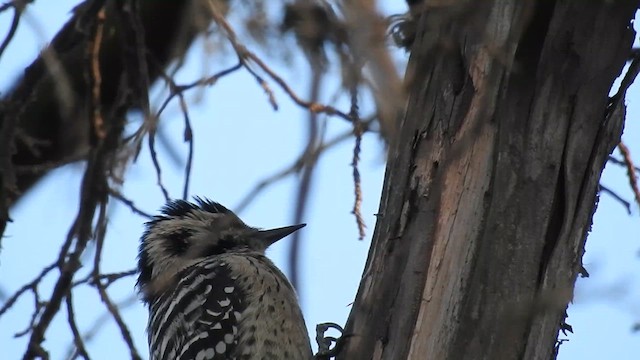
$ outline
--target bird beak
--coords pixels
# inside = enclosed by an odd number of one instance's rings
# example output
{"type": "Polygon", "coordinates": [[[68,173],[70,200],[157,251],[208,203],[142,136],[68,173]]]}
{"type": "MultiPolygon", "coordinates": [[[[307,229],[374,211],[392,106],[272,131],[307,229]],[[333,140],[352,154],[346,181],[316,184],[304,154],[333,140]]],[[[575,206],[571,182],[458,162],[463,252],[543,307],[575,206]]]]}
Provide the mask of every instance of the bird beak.
{"type": "Polygon", "coordinates": [[[289,235],[307,225],[305,224],[300,224],[296,225],[266,230],[260,230],[258,233],[258,238],[266,243],[267,243],[267,247],[271,245],[277,241],[289,235]]]}

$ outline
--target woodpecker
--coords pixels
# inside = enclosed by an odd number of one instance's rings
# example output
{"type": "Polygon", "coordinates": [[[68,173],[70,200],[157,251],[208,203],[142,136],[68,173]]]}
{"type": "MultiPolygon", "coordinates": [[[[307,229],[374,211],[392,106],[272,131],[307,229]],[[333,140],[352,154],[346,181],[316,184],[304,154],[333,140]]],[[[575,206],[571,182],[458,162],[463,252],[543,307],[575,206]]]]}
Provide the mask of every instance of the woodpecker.
{"type": "Polygon", "coordinates": [[[264,254],[267,247],[306,225],[302,224],[268,230],[261,230],[248,226],[234,213],[218,203],[205,199],[195,198],[195,202],[177,200],[169,202],[146,226],[139,249],[137,287],[143,301],[150,309],[147,329],[151,360],[198,359],[281,359],[303,360],[313,359],[309,338],[295,291],[284,275],[264,254]]]}

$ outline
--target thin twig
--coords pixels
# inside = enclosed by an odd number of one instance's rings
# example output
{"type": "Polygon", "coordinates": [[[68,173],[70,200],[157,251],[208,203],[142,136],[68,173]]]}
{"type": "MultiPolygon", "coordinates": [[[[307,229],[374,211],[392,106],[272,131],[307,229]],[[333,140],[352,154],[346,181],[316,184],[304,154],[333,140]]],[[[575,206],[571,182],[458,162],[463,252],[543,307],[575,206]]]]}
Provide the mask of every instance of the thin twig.
{"type": "MultiPolygon", "coordinates": [[[[185,168],[185,182],[183,188],[183,200],[188,197],[188,191],[190,180],[194,153],[193,132],[188,112],[188,108],[184,96],[184,92],[198,86],[209,86],[215,84],[219,79],[236,71],[242,67],[242,63],[239,60],[238,64],[210,76],[185,85],[177,85],[172,77],[161,71],[160,76],[167,82],[170,92],[155,114],[153,122],[155,124],[172,99],[177,96],[179,99],[181,111],[182,111],[185,124],[185,128],[183,138],[185,142],[188,142],[189,146],[187,161],[185,168]]],[[[159,184],[167,201],[169,198],[168,194],[161,181],[160,168],[155,151],[155,139],[150,140],[150,149],[159,184]]],[[[148,128],[144,123],[132,137],[140,139],[148,128]]],[[[155,137],[155,126],[153,131],[149,131],[149,136],[155,137]]]]}
{"type": "MultiPolygon", "coordinates": [[[[85,343],[90,343],[103,327],[104,323],[111,317],[111,313],[106,309],[81,336],[85,343]]],[[[121,310],[125,309],[129,307],[138,303],[137,295],[133,294],[121,301],[116,304],[116,307],[121,310]]],[[[69,359],[73,357],[75,352],[75,347],[74,343],[71,343],[67,350],[65,358],[69,359]]]]}
{"type": "Polygon", "coordinates": [[[153,165],[155,170],[156,176],[156,181],[166,201],[170,200],[169,194],[162,181],[162,171],[158,160],[156,151],[155,146],[155,129],[150,131],[149,130],[148,139],[148,145],[153,165]]]}
{"type": "Polygon", "coordinates": [[[387,39],[387,24],[377,10],[375,0],[361,0],[357,1],[339,0],[338,3],[344,16],[345,30],[349,52],[349,58],[353,60],[354,65],[347,72],[351,75],[360,73],[353,71],[366,66],[368,77],[371,83],[369,87],[375,100],[378,114],[381,135],[385,140],[387,144],[391,144],[397,135],[398,128],[397,119],[405,104],[407,95],[404,87],[386,43],[387,39]]]}
{"type": "Polygon", "coordinates": [[[182,113],[183,113],[184,124],[183,141],[187,142],[189,147],[188,151],[187,162],[185,168],[185,180],[184,182],[182,199],[186,200],[188,198],[193,158],[194,145],[193,136],[193,132],[188,111],[187,104],[184,97],[181,92],[179,95],[179,101],[182,113]]]}
{"type": "Polygon", "coordinates": [[[91,42],[91,57],[90,62],[92,78],[91,85],[91,96],[93,115],[93,125],[94,135],[99,139],[105,139],[107,132],[105,122],[102,112],[101,100],[102,76],[100,65],[100,50],[102,46],[103,32],[104,24],[106,17],[106,9],[103,7],[97,12],[95,26],[96,26],[95,35],[91,42]]]}
{"type": "Polygon", "coordinates": [[[242,63],[240,60],[237,64],[227,69],[221,71],[206,78],[201,79],[185,85],[177,85],[172,78],[162,72],[161,75],[168,84],[170,93],[156,112],[155,118],[158,119],[169,103],[175,96],[193,88],[201,86],[210,86],[214,84],[223,77],[232,73],[238,70],[242,67],[242,63]]]}
{"type": "Polygon", "coordinates": [[[19,25],[21,14],[23,10],[23,6],[21,6],[21,1],[13,1],[12,3],[6,5],[11,5],[14,9],[14,13],[12,21],[11,26],[5,38],[0,46],[0,58],[4,52],[15,35],[16,32],[19,25]]]}
{"type": "Polygon", "coordinates": [[[1,13],[8,10],[9,9],[15,7],[14,1],[9,1],[1,5],[0,6],[0,13],[1,13]]]}
{"type": "MultiPolygon", "coordinates": [[[[147,131],[141,131],[136,135],[140,142],[144,133],[148,133],[149,139],[148,144],[157,179],[157,183],[166,201],[170,199],[169,194],[162,181],[161,171],[155,147],[155,133],[157,129],[157,118],[151,115],[148,96],[150,83],[149,76],[149,67],[147,61],[147,48],[144,36],[144,29],[140,17],[139,2],[131,1],[124,3],[123,7],[117,7],[118,14],[121,18],[121,22],[123,34],[129,38],[125,45],[126,45],[125,69],[127,70],[129,89],[144,114],[144,119],[143,128],[147,131]]],[[[136,149],[139,149],[140,143],[136,143],[136,149]]]]}
{"type": "MultiPolygon", "coordinates": [[[[260,194],[269,187],[281,180],[300,171],[310,159],[318,159],[329,149],[353,137],[353,131],[351,130],[334,137],[334,138],[319,145],[311,155],[304,152],[295,160],[290,164],[257,182],[251,190],[250,189],[234,209],[239,213],[246,209],[260,194]]],[[[361,123],[364,132],[368,131],[369,127],[373,121],[373,119],[361,123]]]]}
{"type": "MultiPolygon", "coordinates": [[[[626,167],[627,165],[625,161],[621,160],[618,159],[613,156],[610,155],[608,158],[608,162],[610,162],[616,165],[618,165],[626,167]]],[[[634,166],[634,170],[637,172],[640,172],[640,167],[636,166],[634,166]]]]}
{"type": "Polygon", "coordinates": [[[613,197],[613,198],[624,206],[629,214],[631,214],[631,203],[623,198],[619,195],[609,188],[601,184],[598,186],[600,187],[600,191],[608,194],[613,197]]]}
{"type": "Polygon", "coordinates": [[[55,316],[59,311],[62,302],[71,291],[73,278],[81,266],[81,258],[92,235],[93,219],[97,205],[106,203],[108,199],[107,194],[107,180],[105,176],[110,168],[113,151],[121,135],[121,128],[114,117],[112,126],[108,126],[108,132],[105,138],[97,138],[94,147],[90,149],[86,168],[82,180],[80,200],[76,217],[61,248],[56,265],[60,271],[52,292],[38,320],[31,330],[31,335],[23,359],[32,359],[36,357],[49,357],[42,347],[46,332],[55,316]],[[75,246],[71,252],[71,245],[75,246]]]}
{"type": "MultiPolygon", "coordinates": [[[[302,173],[298,185],[296,202],[293,219],[293,224],[298,224],[303,222],[304,216],[308,207],[308,201],[312,186],[313,177],[317,164],[317,157],[311,156],[318,153],[317,149],[321,143],[318,120],[318,113],[312,111],[308,113],[308,132],[307,145],[304,152],[307,161],[303,162],[302,173]]],[[[288,259],[289,275],[290,280],[294,288],[299,289],[298,271],[299,255],[301,232],[295,232],[292,236],[289,242],[290,246],[288,259]]],[[[308,58],[311,69],[310,94],[310,98],[312,102],[316,102],[320,97],[322,81],[324,74],[323,68],[320,63],[313,58],[308,58]]]]}
{"type": "MultiPolygon", "coordinates": [[[[102,280],[106,280],[107,283],[101,284],[106,288],[116,281],[126,277],[132,276],[137,273],[137,269],[132,269],[130,270],[121,272],[102,274],[98,274],[97,279],[102,283],[102,280]]],[[[75,287],[83,284],[96,285],[96,278],[95,274],[91,273],[82,279],[74,282],[73,285],[75,287]]]]}
{"type": "Polygon", "coordinates": [[[73,335],[73,339],[75,347],[75,353],[70,358],[74,358],[78,355],[85,359],[85,360],[89,360],[90,358],[86,350],[86,347],[77,326],[76,321],[75,313],[73,309],[72,292],[69,292],[66,298],[67,311],[68,315],[68,323],[73,335]]]}
{"type": "Polygon", "coordinates": [[[35,288],[42,280],[47,274],[57,266],[57,261],[43,268],[43,269],[37,277],[30,282],[24,285],[13,294],[3,305],[0,309],[0,317],[14,305],[14,304],[21,296],[23,294],[29,290],[33,290],[35,293],[35,288]]]}
{"type": "Polygon", "coordinates": [[[255,64],[280,86],[281,89],[298,105],[314,113],[324,113],[340,117],[347,121],[351,122],[353,120],[347,114],[331,106],[321,104],[314,101],[306,101],[299,97],[291,88],[283,78],[274,71],[260,58],[240,43],[235,32],[218,9],[212,0],[208,0],[210,12],[214,21],[223,29],[234,50],[238,55],[244,67],[253,75],[269,96],[269,101],[273,106],[277,106],[274,98],[273,93],[264,81],[250,66],[249,61],[255,64]]]}
{"type": "Polygon", "coordinates": [[[363,240],[366,234],[365,231],[366,225],[361,213],[362,196],[361,181],[360,173],[358,168],[360,157],[362,136],[363,134],[362,123],[358,114],[357,91],[356,86],[352,86],[351,94],[352,100],[351,99],[352,107],[350,115],[353,120],[353,133],[355,138],[355,142],[353,152],[353,156],[351,165],[353,169],[354,193],[354,203],[352,213],[355,217],[359,233],[359,240],[363,240]]]}
{"type": "Polygon", "coordinates": [[[121,202],[128,207],[132,212],[148,219],[152,219],[153,215],[142,210],[135,205],[132,200],[131,200],[127,198],[122,194],[116,190],[112,188],[109,191],[110,196],[116,199],[121,202]]]}
{"type": "Polygon", "coordinates": [[[81,193],[81,200],[76,218],[67,235],[56,264],[60,270],[60,274],[57,280],[52,293],[37,323],[33,326],[27,350],[23,358],[32,359],[37,356],[41,356],[45,352],[41,345],[44,340],[44,335],[54,317],[58,312],[63,300],[68,294],[72,285],[72,279],[81,266],[80,259],[91,236],[91,230],[94,211],[97,203],[106,201],[97,189],[101,181],[105,181],[104,176],[104,154],[97,154],[94,150],[84,175],[81,193]],[[75,238],[75,247],[72,252],[68,252],[75,238]]]}
{"type": "Polygon", "coordinates": [[[108,285],[102,283],[102,280],[100,272],[100,267],[102,251],[106,234],[107,225],[106,216],[106,204],[101,204],[100,206],[97,224],[96,245],[92,274],[93,276],[93,284],[97,289],[101,299],[104,304],[119,328],[123,339],[129,348],[131,359],[141,359],[127,326],[121,316],[118,308],[112,302],[106,290],[108,285]]]}
{"type": "Polygon", "coordinates": [[[630,151],[626,145],[622,142],[618,143],[618,147],[626,165],[628,178],[630,186],[634,194],[636,202],[640,207],[640,189],[638,186],[638,179],[635,168],[630,151]]]}
{"type": "Polygon", "coordinates": [[[74,154],[70,156],[60,160],[46,163],[30,165],[14,166],[15,174],[33,174],[42,173],[50,170],[55,169],[68,164],[83,160],[87,157],[83,154],[74,154]]]}
{"type": "Polygon", "coordinates": [[[34,306],[34,310],[32,313],[31,318],[27,327],[22,331],[15,333],[14,336],[15,338],[21,337],[29,333],[29,332],[33,327],[43,307],[43,303],[40,300],[37,284],[35,284],[32,289],[33,294],[34,306]]]}

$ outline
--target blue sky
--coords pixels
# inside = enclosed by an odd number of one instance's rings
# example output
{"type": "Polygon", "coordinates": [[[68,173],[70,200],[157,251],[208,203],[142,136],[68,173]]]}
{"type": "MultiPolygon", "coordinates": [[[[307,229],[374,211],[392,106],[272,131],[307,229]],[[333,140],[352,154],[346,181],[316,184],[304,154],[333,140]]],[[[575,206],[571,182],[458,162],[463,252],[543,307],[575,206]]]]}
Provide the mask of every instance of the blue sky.
{"type": "MultiPolygon", "coordinates": [[[[274,112],[261,89],[245,71],[231,75],[205,91],[195,90],[188,94],[195,139],[195,155],[190,194],[209,197],[233,209],[256,182],[286,166],[296,159],[304,145],[306,114],[272,84],[280,109],[274,112]]],[[[314,182],[302,240],[302,304],[309,329],[313,333],[316,323],[330,321],[344,324],[355,295],[373,231],[384,172],[384,153],[377,135],[366,134],[362,146],[361,174],[364,198],[362,212],[368,226],[366,239],[360,242],[354,219],[350,212],[353,202],[353,185],[350,165],[353,142],[347,141],[331,149],[321,158],[314,182]]],[[[640,320],[640,212],[635,205],[631,216],[610,197],[602,195],[583,261],[592,277],[578,281],[575,304],[570,307],[568,320],[575,332],[561,348],[559,359],[635,359],[640,350],[640,333],[631,333],[631,326],[640,320]]],[[[54,172],[21,202],[11,213],[15,221],[8,227],[0,259],[0,286],[8,294],[34,277],[42,266],[54,260],[77,208],[81,165],[71,165],[54,172]]],[[[31,6],[16,38],[0,61],[0,91],[5,90],[67,18],[69,11],[77,1],[40,1],[31,6]]],[[[112,207],[103,265],[104,273],[133,269],[143,220],[123,207],[112,207]]],[[[240,215],[250,225],[267,228],[288,225],[292,222],[296,180],[292,177],[278,183],[263,193],[240,215]]],[[[181,140],[183,129],[182,117],[175,103],[163,114],[162,128],[183,163],[171,162],[164,147],[159,148],[164,183],[175,198],[181,196],[187,147],[181,140]]],[[[147,211],[154,212],[164,203],[146,148],[136,163],[130,166],[122,192],[147,211]]],[[[27,326],[34,301],[27,295],[0,322],[0,346],[7,359],[19,358],[25,349],[27,337],[13,339],[13,333],[27,326]]],[[[87,346],[96,359],[126,358],[128,354],[113,323],[110,319],[87,346]]],[[[196,44],[178,78],[184,83],[224,68],[235,60],[231,57],[224,61],[202,55],[202,41],[196,44]]],[[[624,140],[640,163],[640,92],[634,86],[626,99],[629,108],[624,140]]],[[[82,288],[74,296],[81,329],[86,330],[105,312],[94,289],[82,288]]],[[[63,310],[52,323],[45,345],[56,359],[63,358],[71,341],[63,310]]],[[[146,309],[136,302],[122,311],[141,353],[146,357],[146,309]]],[[[273,66],[302,96],[307,93],[307,69],[302,59],[294,58],[290,64],[272,61],[273,66]]],[[[609,165],[601,182],[632,200],[624,169],[609,165]]],[[[115,300],[132,298],[134,279],[125,279],[109,288],[115,300]]],[[[337,117],[327,120],[327,138],[349,131],[351,126],[337,117]]],[[[281,268],[285,268],[287,243],[285,239],[267,253],[281,268]]],[[[5,34],[9,21],[6,13],[0,16],[0,34],[5,34]]],[[[51,294],[52,277],[41,288],[43,295],[51,294]]],[[[338,80],[330,78],[325,88],[332,91],[338,80]]],[[[130,128],[134,129],[139,120],[134,117],[130,128]]],[[[347,103],[339,102],[337,106],[346,109],[347,103]]]]}

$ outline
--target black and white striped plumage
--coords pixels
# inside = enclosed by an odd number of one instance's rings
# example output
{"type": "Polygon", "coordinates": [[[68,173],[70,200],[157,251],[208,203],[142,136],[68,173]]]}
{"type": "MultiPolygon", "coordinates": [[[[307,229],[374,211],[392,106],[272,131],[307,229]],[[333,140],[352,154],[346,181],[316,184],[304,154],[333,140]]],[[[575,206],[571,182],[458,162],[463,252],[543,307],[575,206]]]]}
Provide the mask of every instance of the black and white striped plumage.
{"type": "Polygon", "coordinates": [[[306,327],[293,289],[285,277],[264,254],[265,248],[305,225],[300,225],[263,231],[245,225],[234,213],[217,203],[196,198],[196,204],[180,200],[171,202],[163,208],[162,215],[147,223],[147,230],[142,236],[138,265],[139,270],[138,287],[149,308],[148,334],[151,360],[198,359],[311,359],[312,355],[306,327]]]}

